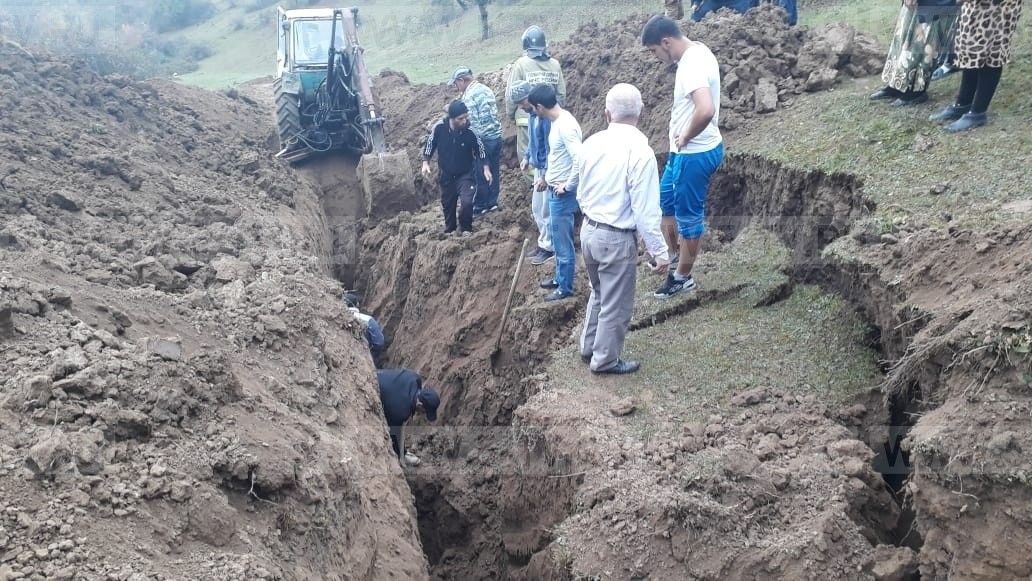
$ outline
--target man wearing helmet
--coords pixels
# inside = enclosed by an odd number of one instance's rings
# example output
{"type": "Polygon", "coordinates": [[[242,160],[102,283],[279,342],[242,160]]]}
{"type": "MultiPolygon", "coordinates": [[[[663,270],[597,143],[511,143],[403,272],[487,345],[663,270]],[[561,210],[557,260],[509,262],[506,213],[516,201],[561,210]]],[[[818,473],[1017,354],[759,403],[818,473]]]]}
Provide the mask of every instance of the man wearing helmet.
{"type": "Polygon", "coordinates": [[[565,103],[566,85],[559,61],[549,56],[544,32],[538,26],[531,26],[524,33],[522,38],[523,54],[513,63],[506,91],[506,118],[513,119],[517,128],[517,159],[523,159],[528,147],[528,114],[520,108],[510,97],[515,83],[522,80],[534,85],[545,84],[550,85],[555,91],[560,104],[565,103]]]}

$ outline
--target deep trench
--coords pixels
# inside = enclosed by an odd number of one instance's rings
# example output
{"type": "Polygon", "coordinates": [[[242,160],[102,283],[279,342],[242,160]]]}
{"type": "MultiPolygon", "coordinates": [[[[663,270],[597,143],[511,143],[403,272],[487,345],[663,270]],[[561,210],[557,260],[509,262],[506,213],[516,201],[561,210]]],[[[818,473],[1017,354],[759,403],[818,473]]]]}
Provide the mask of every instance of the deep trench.
{"type": "MultiPolygon", "coordinates": [[[[707,210],[712,228],[721,232],[722,239],[733,239],[749,224],[758,224],[776,233],[792,253],[791,283],[769,299],[772,303],[788,297],[795,284],[812,283],[849,301],[871,327],[867,343],[888,361],[904,354],[908,341],[897,329],[877,325],[885,309],[893,309],[889,292],[868,286],[860,272],[849,272],[821,259],[821,250],[835,239],[847,235],[853,221],[871,214],[876,207],[861,194],[863,184],[855,176],[794,169],[765,158],[747,155],[729,155],[712,181],[707,210]]],[[[544,525],[558,524],[572,512],[574,495],[583,478],[548,478],[571,470],[571,459],[540,441],[521,454],[541,470],[534,475],[496,474],[478,490],[479,498],[453,502],[447,499],[452,474],[446,470],[429,477],[420,472],[406,475],[416,503],[421,541],[434,578],[565,578],[566,571],[533,558],[553,540],[544,525]],[[494,557],[464,550],[478,540],[494,547],[494,557]],[[503,512],[494,528],[484,525],[494,510],[503,512]],[[503,491],[516,494],[516,498],[496,498],[503,491]],[[518,550],[508,550],[514,536],[518,550]],[[524,514],[512,514],[515,504],[524,514]],[[546,514],[547,518],[535,518],[535,513],[546,514]]],[[[908,397],[867,399],[868,417],[876,418],[859,437],[876,453],[873,468],[883,475],[885,485],[900,506],[903,515],[895,525],[875,533],[882,542],[919,549],[922,541],[914,526],[914,512],[904,504],[902,491],[911,469],[908,456],[900,444],[913,423],[913,412],[919,389],[916,385],[908,397]]],[[[509,361],[505,369],[491,371],[505,378],[502,385],[518,396],[512,407],[519,407],[533,394],[519,385],[537,370],[546,353],[535,353],[535,361],[509,361]]],[[[691,299],[630,330],[661,324],[701,306],[699,301],[691,299]]],[[[340,233],[357,238],[360,232],[336,228],[330,233],[336,248],[353,247],[356,239],[339,240],[340,233]]],[[[350,287],[357,278],[349,265],[335,264],[336,274],[350,287]]],[[[566,336],[579,321],[571,320],[552,329],[555,336],[566,336]]],[[[450,441],[444,455],[455,459],[466,442],[450,441]]],[[[323,205],[328,212],[341,205],[331,200],[333,188],[327,187],[323,205]]],[[[403,359],[389,350],[380,367],[389,367],[403,359]]],[[[512,413],[497,417],[495,428],[510,428],[512,413]]]]}

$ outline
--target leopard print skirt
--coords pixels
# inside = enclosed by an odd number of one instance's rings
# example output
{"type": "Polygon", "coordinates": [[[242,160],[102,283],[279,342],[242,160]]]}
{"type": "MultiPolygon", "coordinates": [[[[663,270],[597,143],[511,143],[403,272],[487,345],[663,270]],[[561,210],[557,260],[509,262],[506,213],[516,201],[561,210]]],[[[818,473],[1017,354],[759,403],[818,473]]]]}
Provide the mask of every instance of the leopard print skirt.
{"type": "Polygon", "coordinates": [[[1021,14],[1022,0],[997,0],[993,2],[982,0],[970,0],[962,5],[958,32],[955,44],[956,59],[955,64],[960,69],[972,69],[986,67],[999,68],[1009,63],[1011,55],[1011,41],[1021,14]]]}

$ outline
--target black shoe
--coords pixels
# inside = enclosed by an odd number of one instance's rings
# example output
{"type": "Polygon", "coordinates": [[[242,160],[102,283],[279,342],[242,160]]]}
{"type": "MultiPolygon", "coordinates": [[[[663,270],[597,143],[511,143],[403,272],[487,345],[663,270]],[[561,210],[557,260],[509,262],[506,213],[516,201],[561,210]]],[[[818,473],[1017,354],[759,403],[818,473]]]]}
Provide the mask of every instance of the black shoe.
{"type": "Polygon", "coordinates": [[[960,69],[953,67],[950,63],[945,63],[940,67],[933,72],[930,78],[931,81],[938,81],[947,77],[959,71],[960,69]]]}
{"type": "Polygon", "coordinates": [[[545,301],[549,302],[554,301],[563,300],[574,296],[574,293],[570,292],[571,293],[564,292],[557,289],[545,297],[545,301]]]}
{"type": "Polygon", "coordinates": [[[891,87],[884,87],[868,96],[872,100],[886,100],[900,98],[904,93],[891,87]]]}
{"type": "Polygon", "coordinates": [[[456,228],[452,227],[454,228],[447,228],[442,231],[443,235],[448,235],[456,231],[456,228]]]}
{"type": "Polygon", "coordinates": [[[901,107],[915,105],[923,103],[929,99],[926,91],[922,91],[920,92],[907,92],[890,104],[891,107],[901,107]]]}
{"type": "Polygon", "coordinates": [[[553,278],[549,278],[551,279],[546,279],[540,282],[539,286],[544,289],[557,289],[558,285],[557,281],[553,278]]]}
{"type": "Polygon", "coordinates": [[[626,361],[621,359],[616,362],[616,364],[609,368],[601,370],[593,370],[593,373],[600,374],[627,374],[635,372],[640,369],[640,364],[636,361],[626,361]]]}
{"type": "Polygon", "coordinates": [[[582,361],[586,364],[590,364],[592,357],[591,355],[587,355],[581,354],[580,357],[582,361]]]}
{"type": "Polygon", "coordinates": [[[555,255],[554,251],[550,251],[539,249],[535,255],[531,257],[530,261],[532,265],[540,265],[545,263],[550,260],[554,259],[555,255]]]}
{"type": "Polygon", "coordinates": [[[655,298],[666,299],[682,292],[692,291],[697,287],[693,277],[690,275],[684,280],[680,281],[676,280],[673,273],[669,273],[666,282],[658,289],[654,293],[655,298]]]}
{"type": "Polygon", "coordinates": [[[983,126],[987,124],[987,113],[966,113],[959,119],[944,127],[945,131],[953,133],[965,131],[978,127],[983,126]]]}
{"type": "Polygon", "coordinates": [[[928,117],[930,122],[939,122],[956,121],[969,111],[970,106],[962,106],[955,104],[953,104],[948,106],[944,109],[928,117]]]}

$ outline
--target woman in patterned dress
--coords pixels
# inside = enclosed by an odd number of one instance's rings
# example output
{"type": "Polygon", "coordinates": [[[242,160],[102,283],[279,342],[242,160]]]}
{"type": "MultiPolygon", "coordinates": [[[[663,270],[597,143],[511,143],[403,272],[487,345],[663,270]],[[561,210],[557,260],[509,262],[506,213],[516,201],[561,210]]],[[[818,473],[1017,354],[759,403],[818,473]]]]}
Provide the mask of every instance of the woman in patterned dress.
{"type": "Polygon", "coordinates": [[[962,0],[962,5],[959,28],[956,40],[956,66],[962,70],[962,80],[955,103],[928,118],[934,122],[953,121],[944,127],[947,132],[964,131],[987,124],[986,112],[1002,75],[1003,66],[1009,63],[1011,54],[1011,41],[1021,13],[1022,0],[962,0]]]}
{"type": "Polygon", "coordinates": [[[896,99],[890,104],[897,107],[922,103],[928,100],[927,90],[932,74],[938,65],[940,50],[945,50],[951,28],[956,19],[957,11],[955,0],[904,0],[881,78],[887,85],[871,95],[871,99],[880,100],[896,99]]]}

